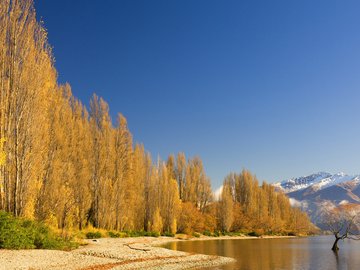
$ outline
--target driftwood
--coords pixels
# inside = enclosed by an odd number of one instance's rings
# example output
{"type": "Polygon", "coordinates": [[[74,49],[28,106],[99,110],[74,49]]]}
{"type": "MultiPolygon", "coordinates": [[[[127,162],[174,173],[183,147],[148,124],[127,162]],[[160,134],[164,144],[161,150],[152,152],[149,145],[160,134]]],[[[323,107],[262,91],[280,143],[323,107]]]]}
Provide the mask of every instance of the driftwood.
{"type": "Polygon", "coordinates": [[[130,244],[124,244],[122,245],[126,246],[131,249],[134,250],[142,251],[146,252],[151,250],[151,249],[137,248],[130,246],[130,244]]]}

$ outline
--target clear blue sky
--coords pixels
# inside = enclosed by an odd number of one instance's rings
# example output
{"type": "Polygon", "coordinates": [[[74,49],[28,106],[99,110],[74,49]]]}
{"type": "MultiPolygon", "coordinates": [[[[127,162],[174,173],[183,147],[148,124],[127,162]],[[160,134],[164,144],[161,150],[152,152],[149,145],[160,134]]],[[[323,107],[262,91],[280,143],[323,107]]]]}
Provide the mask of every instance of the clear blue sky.
{"type": "Polygon", "coordinates": [[[126,116],[135,141],[144,143],[155,159],[158,155],[165,160],[169,153],[185,152],[187,156],[200,155],[214,186],[218,187],[227,173],[248,168],[262,180],[273,181],[320,171],[360,173],[360,1],[307,0],[303,1],[286,0],[282,1],[162,0],[91,1],[79,0],[58,0],[46,1],[36,0],[37,15],[44,20],[54,52],[60,82],[69,82],[72,86],[74,94],[86,104],[94,91],[109,103],[113,119],[118,111],[126,116]]]}

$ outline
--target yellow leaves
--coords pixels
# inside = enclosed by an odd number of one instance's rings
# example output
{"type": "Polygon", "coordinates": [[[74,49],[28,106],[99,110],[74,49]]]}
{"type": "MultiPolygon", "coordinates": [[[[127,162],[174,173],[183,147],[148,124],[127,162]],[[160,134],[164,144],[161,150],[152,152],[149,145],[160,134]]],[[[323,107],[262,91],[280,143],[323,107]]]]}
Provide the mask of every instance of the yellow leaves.
{"type": "Polygon", "coordinates": [[[46,89],[50,89],[54,88],[54,86],[53,82],[49,81],[46,81],[44,87],[46,89]]]}
{"type": "MultiPolygon", "coordinates": [[[[0,27],[0,56],[2,73],[10,76],[0,76],[2,88],[1,108],[7,108],[0,116],[0,123],[6,124],[6,130],[0,135],[9,138],[5,154],[4,147],[5,139],[0,139],[0,166],[5,163],[8,155],[8,165],[3,167],[6,177],[0,185],[0,190],[5,200],[5,208],[23,216],[34,217],[47,222],[53,226],[66,228],[76,226],[80,229],[88,222],[96,227],[137,230],[152,230],[158,232],[176,232],[178,227],[183,231],[189,232],[215,229],[217,203],[213,202],[210,181],[206,175],[201,159],[197,157],[187,160],[183,153],[170,157],[166,166],[161,162],[154,164],[143,146],[133,147],[133,140],[125,117],[119,113],[117,128],[112,125],[108,104],[101,98],[94,95],[90,102],[90,112],[73,96],[69,85],[58,85],[50,46],[47,42],[47,32],[36,20],[35,11],[31,6],[32,0],[13,1],[18,14],[23,14],[18,18],[8,18],[16,13],[7,13],[0,6],[0,26],[7,20],[9,27],[0,27]],[[8,31],[19,28],[23,31],[8,31]]],[[[283,224],[276,221],[291,214],[286,199],[269,193],[273,191],[259,191],[257,179],[245,170],[242,175],[242,186],[235,186],[242,191],[238,201],[233,202],[231,190],[226,190],[222,199],[222,215],[223,229],[228,230],[246,219],[257,216],[256,221],[264,222],[263,213],[269,211],[269,220],[277,224],[283,224]],[[263,205],[260,212],[259,205],[263,205]]]]}
{"type": "Polygon", "coordinates": [[[4,150],[3,152],[3,148],[5,141],[6,143],[6,139],[5,138],[1,138],[0,141],[0,165],[1,165],[5,164],[6,160],[6,154],[4,150]]]}
{"type": "Polygon", "coordinates": [[[152,223],[151,230],[154,232],[161,233],[163,229],[163,223],[162,218],[160,214],[160,210],[159,207],[157,207],[154,214],[152,223]]]}
{"type": "Polygon", "coordinates": [[[170,229],[170,231],[172,234],[176,234],[177,230],[177,220],[175,217],[172,221],[170,229]]]}
{"type": "Polygon", "coordinates": [[[219,203],[219,217],[222,229],[225,231],[230,231],[230,229],[233,223],[234,219],[233,199],[232,196],[231,191],[231,187],[228,185],[223,185],[223,190],[221,195],[221,199],[219,203]]]}
{"type": "Polygon", "coordinates": [[[190,234],[195,231],[196,232],[200,232],[204,231],[204,215],[202,215],[200,211],[190,202],[184,202],[186,203],[182,203],[181,213],[178,221],[178,225],[179,231],[188,234],[190,234]]]}
{"type": "MultiPolygon", "coordinates": [[[[236,231],[243,230],[251,230],[268,233],[285,233],[290,231],[293,233],[298,233],[306,227],[310,227],[311,223],[305,213],[298,209],[291,208],[289,201],[285,194],[276,192],[273,186],[264,183],[260,187],[257,178],[245,169],[241,174],[236,174],[232,173],[225,178],[222,197],[218,204],[219,208],[218,218],[224,230],[228,230],[232,222],[231,228],[236,231]],[[228,211],[233,207],[233,213],[228,211]],[[296,226],[294,219],[298,220],[296,226]],[[300,223],[307,226],[299,226],[300,223]]],[[[304,231],[305,235],[308,231],[304,231]]]]}

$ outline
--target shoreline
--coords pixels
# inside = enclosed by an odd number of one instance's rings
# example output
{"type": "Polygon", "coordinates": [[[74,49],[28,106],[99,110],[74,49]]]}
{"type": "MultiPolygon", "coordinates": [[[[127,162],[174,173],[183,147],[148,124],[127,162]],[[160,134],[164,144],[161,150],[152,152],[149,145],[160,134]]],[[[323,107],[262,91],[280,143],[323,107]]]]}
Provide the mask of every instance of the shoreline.
{"type": "Polygon", "coordinates": [[[196,238],[181,239],[174,237],[160,237],[156,238],[150,237],[118,238],[102,238],[94,240],[84,240],[88,244],[72,251],[42,250],[0,250],[0,269],[8,270],[13,269],[20,270],[59,270],[63,269],[76,270],[106,270],[110,269],[119,270],[129,270],[144,269],[155,270],[159,269],[166,270],[177,270],[194,269],[204,267],[213,267],[227,264],[235,262],[233,258],[209,255],[197,254],[167,249],[162,246],[172,242],[240,239],[244,240],[251,239],[295,238],[294,236],[266,236],[262,237],[240,236],[228,236],[214,237],[203,236],[196,238]]]}
{"type": "Polygon", "coordinates": [[[199,237],[183,237],[185,238],[174,236],[176,237],[159,237],[154,239],[158,239],[163,238],[157,244],[157,240],[153,242],[153,246],[158,247],[162,247],[162,246],[172,242],[196,241],[227,240],[253,240],[272,239],[276,239],[299,238],[303,236],[266,236],[268,235],[258,237],[256,236],[220,236],[216,237],[212,236],[206,236],[202,235],[199,237]]]}

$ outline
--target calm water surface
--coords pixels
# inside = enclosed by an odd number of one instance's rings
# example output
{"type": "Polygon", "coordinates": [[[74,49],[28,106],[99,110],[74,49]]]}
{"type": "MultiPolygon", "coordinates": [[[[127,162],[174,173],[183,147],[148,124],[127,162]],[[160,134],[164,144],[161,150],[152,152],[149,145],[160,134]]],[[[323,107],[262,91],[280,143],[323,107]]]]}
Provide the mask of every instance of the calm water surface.
{"type": "Polygon", "coordinates": [[[321,236],[319,237],[280,239],[222,240],[195,241],[177,242],[171,243],[165,246],[166,248],[189,252],[232,257],[236,259],[236,263],[220,267],[210,268],[203,268],[203,270],[261,270],[277,269],[312,270],[330,270],[334,269],[349,270],[360,270],[360,241],[345,240],[339,244],[340,249],[337,256],[330,250],[333,242],[333,237],[329,236],[321,236]]]}

